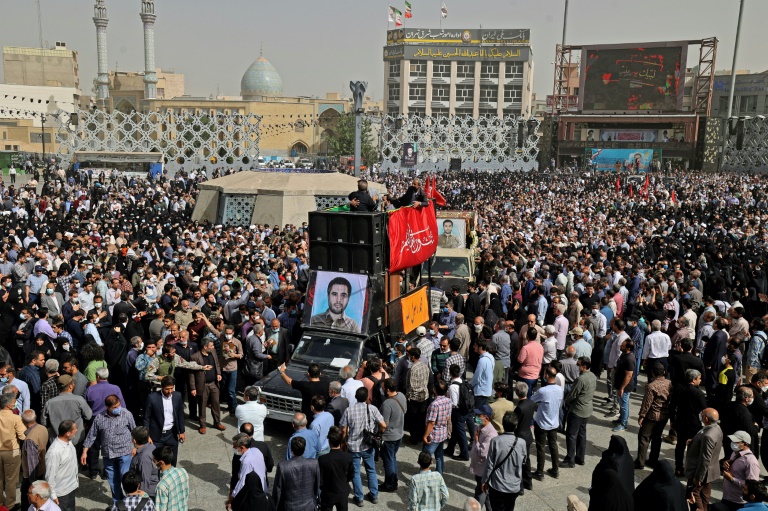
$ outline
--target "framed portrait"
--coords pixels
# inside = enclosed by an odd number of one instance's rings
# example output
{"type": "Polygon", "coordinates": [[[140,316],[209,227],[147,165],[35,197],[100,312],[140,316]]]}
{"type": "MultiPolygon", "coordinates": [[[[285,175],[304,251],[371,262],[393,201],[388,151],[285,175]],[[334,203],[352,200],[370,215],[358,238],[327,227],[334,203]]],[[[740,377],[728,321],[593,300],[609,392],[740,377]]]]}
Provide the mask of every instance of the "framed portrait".
{"type": "Polygon", "coordinates": [[[368,330],[368,324],[369,302],[368,275],[323,271],[310,272],[310,280],[305,308],[311,312],[310,317],[303,316],[303,326],[321,329],[332,330],[354,334],[366,334],[368,330]]]}
{"type": "Polygon", "coordinates": [[[443,218],[437,217],[438,233],[438,248],[452,249],[461,248],[465,248],[466,243],[466,221],[462,219],[450,218],[443,218]]]}

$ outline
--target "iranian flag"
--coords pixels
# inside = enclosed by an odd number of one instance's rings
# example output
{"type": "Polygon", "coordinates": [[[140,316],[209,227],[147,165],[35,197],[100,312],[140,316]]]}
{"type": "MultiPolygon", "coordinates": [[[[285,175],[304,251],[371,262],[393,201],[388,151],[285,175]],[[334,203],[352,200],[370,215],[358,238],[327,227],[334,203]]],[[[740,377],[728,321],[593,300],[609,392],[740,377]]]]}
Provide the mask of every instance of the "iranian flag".
{"type": "Polygon", "coordinates": [[[394,22],[398,26],[402,26],[403,22],[402,21],[402,12],[399,10],[389,5],[389,22],[394,22]]]}
{"type": "Polygon", "coordinates": [[[405,3],[405,18],[412,18],[412,7],[411,3],[406,0],[405,3]]]}

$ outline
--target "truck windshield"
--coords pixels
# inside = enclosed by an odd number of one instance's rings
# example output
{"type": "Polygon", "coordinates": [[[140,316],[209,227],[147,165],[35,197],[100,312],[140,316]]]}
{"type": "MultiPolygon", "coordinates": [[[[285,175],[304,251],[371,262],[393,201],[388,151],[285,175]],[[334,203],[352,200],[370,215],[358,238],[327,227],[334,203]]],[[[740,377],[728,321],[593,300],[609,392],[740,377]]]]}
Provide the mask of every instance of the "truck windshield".
{"type": "Polygon", "coordinates": [[[293,355],[292,359],[301,361],[307,363],[317,363],[323,365],[332,365],[335,367],[342,367],[350,362],[356,363],[358,357],[358,353],[362,344],[360,341],[312,335],[310,336],[305,335],[300,340],[293,355]]]}
{"type": "MultiPolygon", "coordinates": [[[[436,257],[433,262],[432,267],[432,276],[445,276],[470,277],[469,272],[469,266],[466,258],[456,257],[436,257]]],[[[427,268],[426,264],[422,266],[422,275],[427,276],[427,268]]]]}

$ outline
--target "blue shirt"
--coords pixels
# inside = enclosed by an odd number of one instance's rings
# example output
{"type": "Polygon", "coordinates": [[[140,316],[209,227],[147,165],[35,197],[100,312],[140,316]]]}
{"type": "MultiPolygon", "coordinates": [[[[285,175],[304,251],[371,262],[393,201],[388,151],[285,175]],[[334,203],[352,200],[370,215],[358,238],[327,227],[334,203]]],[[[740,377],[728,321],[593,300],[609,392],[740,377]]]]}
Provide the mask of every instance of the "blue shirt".
{"type": "Polygon", "coordinates": [[[501,287],[500,300],[503,312],[506,314],[508,313],[507,305],[507,301],[511,298],[512,294],[512,290],[510,284],[503,284],[501,287]]]}
{"type": "Polygon", "coordinates": [[[493,371],[495,363],[493,356],[486,352],[479,359],[471,383],[474,395],[477,396],[489,397],[493,394],[492,390],[493,380],[493,371]]]}
{"type": "Polygon", "coordinates": [[[318,437],[319,446],[318,450],[322,451],[330,448],[328,440],[328,434],[330,427],[334,426],[334,418],[331,413],[324,411],[314,415],[313,423],[309,426],[311,430],[316,432],[318,437]]]}
{"type": "Polygon", "coordinates": [[[296,437],[300,437],[304,438],[306,442],[306,446],[303,457],[311,459],[317,457],[319,441],[316,431],[306,428],[302,428],[295,432],[288,441],[286,449],[286,459],[288,460],[292,459],[292,453],[290,447],[292,439],[296,437]]]}
{"type": "Polygon", "coordinates": [[[563,390],[558,384],[549,384],[539,389],[532,397],[532,401],[539,404],[533,421],[543,430],[553,430],[559,428],[559,414],[564,395],[563,390]]]}
{"type": "Polygon", "coordinates": [[[47,283],[48,279],[47,275],[41,275],[39,278],[36,274],[32,274],[27,277],[26,286],[30,287],[29,292],[33,294],[38,294],[41,292],[41,288],[47,283]]]}
{"type": "Polygon", "coordinates": [[[612,320],[614,316],[613,312],[611,308],[607,306],[605,306],[600,309],[600,313],[606,318],[607,325],[610,327],[611,320],[612,320]]]}

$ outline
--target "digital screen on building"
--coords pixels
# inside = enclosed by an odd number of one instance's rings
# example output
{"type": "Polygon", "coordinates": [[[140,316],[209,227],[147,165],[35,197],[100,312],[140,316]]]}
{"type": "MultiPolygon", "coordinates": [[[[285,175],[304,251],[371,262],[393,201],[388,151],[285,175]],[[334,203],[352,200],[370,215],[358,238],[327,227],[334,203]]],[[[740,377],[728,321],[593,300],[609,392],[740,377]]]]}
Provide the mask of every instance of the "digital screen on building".
{"type": "Polygon", "coordinates": [[[582,48],[582,63],[580,85],[580,106],[582,111],[676,111],[682,109],[687,53],[687,43],[683,42],[657,44],[653,46],[646,45],[590,46],[582,48]]]}

